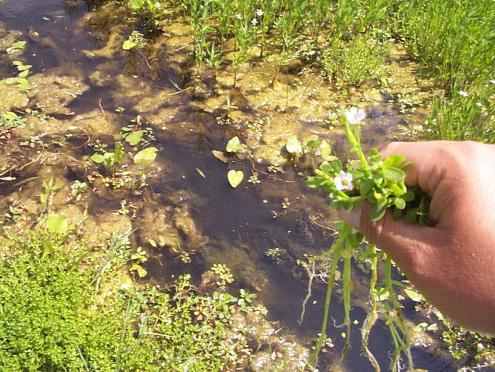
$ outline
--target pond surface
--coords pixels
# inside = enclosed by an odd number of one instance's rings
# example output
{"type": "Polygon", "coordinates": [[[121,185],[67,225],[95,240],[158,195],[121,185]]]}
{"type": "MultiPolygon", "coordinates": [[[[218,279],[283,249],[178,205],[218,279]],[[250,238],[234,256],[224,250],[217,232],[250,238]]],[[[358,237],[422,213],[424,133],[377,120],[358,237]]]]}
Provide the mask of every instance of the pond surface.
{"type": "MultiPolygon", "coordinates": [[[[316,135],[336,141],[336,149],[342,149],[339,140],[342,134],[320,125],[325,104],[320,98],[309,104],[316,118],[310,118],[303,94],[288,92],[285,100],[275,104],[276,97],[285,96],[285,89],[259,88],[264,82],[260,76],[259,86],[251,89],[240,87],[229,91],[237,108],[233,114],[248,121],[250,117],[271,120],[261,139],[270,149],[253,146],[253,153],[244,160],[231,158],[227,165],[212,156],[211,150],[223,150],[228,139],[244,131],[239,126],[219,125],[217,117],[224,114],[218,102],[224,102],[227,89],[219,73],[216,80],[207,76],[198,81],[190,61],[180,52],[181,34],[170,37],[179,47],[152,57],[138,54],[108,53],[108,36],[120,25],[112,19],[105,25],[103,12],[89,15],[87,4],[81,1],[43,0],[12,0],[0,2],[0,20],[7,34],[17,30],[28,43],[20,59],[32,65],[33,78],[41,82],[29,98],[48,111],[55,122],[44,128],[34,128],[33,133],[46,133],[47,144],[42,150],[11,151],[1,155],[15,154],[17,163],[27,164],[41,151],[63,153],[76,159],[93,152],[82,139],[54,148],[53,139],[69,131],[69,127],[82,125],[90,141],[112,142],[114,136],[139,113],[153,129],[159,151],[158,169],[149,180],[149,188],[141,193],[101,190],[92,191],[83,201],[73,202],[81,209],[86,209],[96,223],[108,223],[109,212],[118,210],[123,199],[135,207],[132,222],[134,244],[148,247],[155,258],[149,262],[148,270],[153,281],[166,284],[177,274],[188,273],[199,283],[203,272],[216,263],[224,263],[232,270],[238,286],[255,292],[269,311],[268,319],[279,322],[283,333],[295,336],[299,343],[309,347],[320,326],[325,285],[321,281],[315,284],[302,326],[297,324],[306,292],[308,277],[296,261],[307,255],[319,254],[332,244],[332,232],[325,228],[331,219],[324,197],[306,187],[303,174],[304,165],[278,164],[278,172],[270,173],[267,167],[276,163],[267,156],[292,132],[305,136],[316,135]],[[172,253],[163,248],[152,248],[147,241],[169,234],[161,224],[175,226],[174,235],[191,254],[191,263],[183,263],[172,253]],[[247,176],[243,184],[235,190],[226,181],[227,169],[243,170],[247,176]],[[266,255],[276,247],[281,253],[276,261],[266,255]],[[256,173],[261,183],[247,183],[247,178],[256,173]],[[266,106],[255,104],[263,96],[270,101],[266,106]],[[65,88],[68,92],[64,99],[60,93],[65,88]],[[53,77],[67,77],[62,81],[53,77]]],[[[366,282],[364,276],[356,274],[355,294],[353,347],[343,362],[339,361],[339,352],[343,344],[342,329],[330,327],[330,336],[337,347],[326,359],[326,367],[354,371],[371,371],[370,363],[361,354],[359,328],[365,316],[366,282]]],[[[69,182],[82,177],[78,167],[67,160],[53,164],[39,162],[12,173],[24,184],[0,183],[1,195],[10,198],[35,199],[44,175],[53,173],[69,182]]],[[[378,145],[401,135],[397,126],[408,122],[412,116],[398,114],[380,94],[369,105],[369,127],[364,134],[368,145],[378,145]]],[[[387,367],[392,344],[385,327],[379,323],[371,334],[371,348],[382,366],[387,367]]],[[[436,358],[427,350],[414,349],[416,367],[431,370],[449,370],[448,361],[436,358]]],[[[339,290],[334,295],[332,312],[336,325],[343,321],[339,290]]],[[[4,58],[0,64],[3,78],[13,73],[9,60],[4,58]]],[[[260,70],[252,70],[252,79],[258,79],[260,70]]],[[[251,79],[247,70],[245,80],[251,79]]]]}

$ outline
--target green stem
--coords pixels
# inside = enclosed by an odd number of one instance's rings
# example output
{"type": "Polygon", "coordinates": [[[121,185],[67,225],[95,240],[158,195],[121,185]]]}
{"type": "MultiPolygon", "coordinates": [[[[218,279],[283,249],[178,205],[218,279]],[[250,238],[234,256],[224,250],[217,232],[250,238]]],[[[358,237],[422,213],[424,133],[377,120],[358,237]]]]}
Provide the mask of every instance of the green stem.
{"type": "Polygon", "coordinates": [[[332,261],[328,273],[328,279],[326,295],[324,305],[324,312],[320,335],[317,342],[315,352],[312,357],[311,364],[315,365],[318,359],[319,352],[322,350],[323,343],[326,339],[327,323],[328,325],[330,303],[333,289],[335,282],[335,274],[340,257],[342,248],[345,243],[346,238],[350,227],[348,225],[344,225],[344,226],[339,233],[339,236],[336,242],[332,245],[331,249],[332,253],[331,257],[332,261]]]}
{"type": "Polygon", "coordinates": [[[351,303],[351,269],[352,247],[349,241],[345,241],[345,255],[344,259],[343,280],[343,292],[344,314],[344,323],[346,326],[346,339],[345,350],[348,350],[350,347],[351,323],[350,317],[351,303]]]}
{"type": "Polygon", "coordinates": [[[345,121],[344,119],[344,126],[348,139],[357,155],[361,163],[362,167],[366,169],[369,167],[367,162],[366,157],[362,150],[360,143],[352,131],[349,124],[346,119],[345,121]]]}

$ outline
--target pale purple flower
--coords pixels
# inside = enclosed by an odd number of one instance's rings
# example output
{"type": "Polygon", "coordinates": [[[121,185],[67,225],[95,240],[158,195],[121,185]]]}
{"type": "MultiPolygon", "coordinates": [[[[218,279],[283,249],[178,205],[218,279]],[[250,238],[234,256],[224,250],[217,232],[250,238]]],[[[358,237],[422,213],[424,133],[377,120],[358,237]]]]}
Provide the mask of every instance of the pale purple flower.
{"type": "Polygon", "coordinates": [[[354,108],[350,108],[352,109],[347,110],[345,114],[347,120],[350,125],[355,125],[363,121],[366,117],[366,112],[362,109],[354,108]]]}
{"type": "Polygon", "coordinates": [[[346,190],[350,191],[353,190],[353,178],[352,174],[346,172],[341,170],[339,173],[333,180],[335,187],[340,191],[346,190]]]}
{"type": "Polygon", "coordinates": [[[462,90],[458,92],[458,94],[464,97],[466,97],[470,94],[467,92],[462,90]]]}
{"type": "Polygon", "coordinates": [[[256,15],[259,17],[261,17],[265,14],[264,13],[262,9],[258,9],[256,11],[256,15]]]}

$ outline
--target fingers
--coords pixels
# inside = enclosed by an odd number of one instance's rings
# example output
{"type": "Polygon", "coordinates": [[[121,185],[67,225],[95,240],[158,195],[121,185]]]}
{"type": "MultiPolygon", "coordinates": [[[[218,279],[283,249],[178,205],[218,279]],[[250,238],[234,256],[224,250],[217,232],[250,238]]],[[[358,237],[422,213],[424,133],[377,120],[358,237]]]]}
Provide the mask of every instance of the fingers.
{"type": "Polygon", "coordinates": [[[394,155],[401,155],[405,157],[406,162],[412,163],[410,167],[406,170],[406,184],[409,186],[418,186],[429,195],[432,196],[445,173],[449,170],[451,148],[454,143],[446,141],[433,141],[429,142],[393,142],[384,147],[381,153],[383,157],[394,155]]]}
{"type": "Polygon", "coordinates": [[[437,240],[439,232],[434,228],[410,224],[405,219],[393,220],[391,213],[387,213],[382,219],[376,222],[371,222],[372,207],[364,201],[355,211],[343,211],[339,210],[339,215],[341,219],[357,229],[367,237],[367,240],[375,244],[381,249],[391,256],[394,261],[401,267],[406,274],[411,274],[418,271],[427,257],[426,250],[431,246],[430,242],[437,240]]]}

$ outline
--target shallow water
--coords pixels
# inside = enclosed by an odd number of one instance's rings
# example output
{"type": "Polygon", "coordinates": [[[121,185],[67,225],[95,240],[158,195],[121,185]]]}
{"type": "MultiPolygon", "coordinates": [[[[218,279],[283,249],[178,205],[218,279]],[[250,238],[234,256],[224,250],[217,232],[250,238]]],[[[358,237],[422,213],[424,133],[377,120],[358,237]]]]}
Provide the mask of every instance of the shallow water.
{"type": "MultiPolygon", "coordinates": [[[[184,264],[162,249],[153,249],[154,258],[147,266],[153,281],[169,283],[172,277],[181,273],[191,273],[198,283],[204,270],[215,263],[226,263],[236,277],[236,285],[256,292],[262,302],[269,310],[269,318],[278,322],[287,333],[296,335],[299,341],[308,346],[320,327],[324,289],[322,282],[315,286],[304,323],[299,328],[297,321],[306,292],[307,278],[294,262],[305,254],[317,254],[332,244],[332,234],[313,223],[309,215],[316,214],[328,217],[324,198],[306,187],[304,179],[292,165],[283,166],[284,173],[274,176],[260,175],[261,183],[254,185],[244,182],[236,191],[227,184],[225,175],[228,168],[242,169],[249,177],[253,168],[265,169],[266,165],[235,159],[227,165],[214,158],[210,151],[224,148],[226,142],[237,130],[216,124],[216,112],[208,108],[208,101],[189,91],[177,95],[172,80],[180,85],[193,81],[186,63],[175,65],[169,53],[159,64],[159,68],[146,69],[147,61],[139,56],[114,55],[110,60],[102,56],[95,57],[90,53],[103,47],[106,43],[96,37],[97,30],[86,25],[87,6],[83,2],[55,0],[11,0],[0,3],[0,20],[7,30],[19,30],[28,44],[22,59],[33,65],[32,73],[49,76],[68,75],[87,87],[67,103],[68,112],[57,112],[52,115],[60,121],[59,125],[72,125],[86,115],[100,115],[109,125],[97,124],[91,137],[110,141],[112,132],[117,132],[138,113],[157,121],[168,115],[161,123],[153,123],[159,154],[157,164],[162,171],[150,180],[150,188],[142,195],[123,195],[138,207],[133,225],[135,244],[147,245],[145,230],[150,222],[144,210],[177,212],[186,210],[197,228],[198,238],[188,237],[198,246],[190,264],[184,264]],[[265,252],[272,248],[281,248],[285,253],[278,263],[266,257],[265,252]],[[281,208],[285,197],[291,202],[288,208],[281,208]],[[124,113],[114,113],[116,107],[124,107],[124,113]]],[[[378,145],[397,135],[397,124],[408,119],[397,114],[388,106],[373,105],[370,109],[370,128],[363,134],[368,145],[378,145]]],[[[343,363],[338,362],[338,352],[342,346],[341,329],[330,328],[330,335],[336,344],[336,352],[329,353],[327,369],[332,365],[353,371],[371,371],[368,361],[360,355],[359,326],[353,326],[353,347],[343,363]]],[[[87,200],[88,212],[95,217],[119,208],[122,193],[92,193],[87,200]]],[[[371,348],[382,366],[387,366],[392,345],[386,329],[379,323],[371,334],[371,348]]],[[[434,357],[427,350],[414,350],[417,367],[432,370],[448,370],[448,362],[434,357]]],[[[330,132],[309,120],[297,127],[300,132],[331,138],[338,142],[342,134],[330,132]]],[[[271,119],[277,123],[297,121],[297,106],[291,110],[270,110],[271,119]]],[[[74,156],[90,154],[91,150],[80,146],[80,141],[59,150],[74,156]]],[[[241,93],[234,103],[244,103],[242,115],[259,114],[259,108],[250,106],[249,96],[243,98],[241,93]]],[[[339,291],[335,291],[332,314],[338,324],[343,319],[339,291]]],[[[35,165],[17,175],[19,180],[43,174],[43,170],[35,165]]],[[[364,310],[355,305],[352,315],[361,325],[365,315],[364,310]]],[[[8,183],[2,183],[0,195],[12,194],[16,187],[8,183]]],[[[36,180],[23,185],[26,190],[40,190],[36,180]]],[[[70,180],[79,178],[71,170],[60,175],[70,180]]],[[[358,293],[363,281],[357,274],[355,285],[358,293]]],[[[3,74],[12,73],[3,60],[3,74]]]]}

